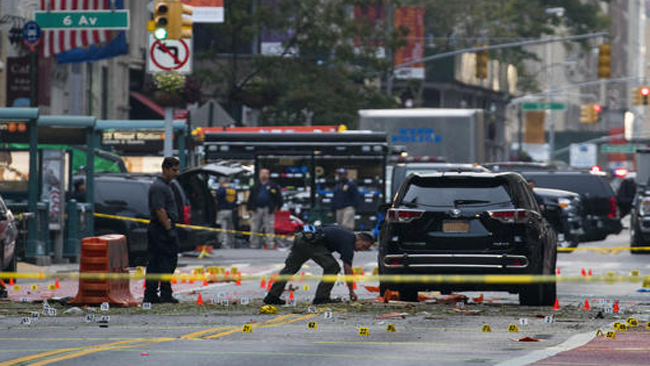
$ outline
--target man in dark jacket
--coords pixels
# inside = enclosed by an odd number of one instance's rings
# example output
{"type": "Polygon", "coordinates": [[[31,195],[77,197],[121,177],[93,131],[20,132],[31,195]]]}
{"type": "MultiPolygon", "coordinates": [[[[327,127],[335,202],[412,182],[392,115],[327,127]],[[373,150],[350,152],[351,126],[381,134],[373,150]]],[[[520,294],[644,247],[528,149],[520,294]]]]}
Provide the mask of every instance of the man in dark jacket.
{"type": "MultiPolygon", "coordinates": [[[[147,274],[173,274],[177,264],[179,245],[175,224],[178,220],[178,210],[170,182],[178,176],[179,170],[179,160],[173,157],[165,157],[162,164],[162,175],[157,178],[151,186],[148,193],[151,220],[148,226],[147,236],[148,240],[148,259],[147,274]]],[[[172,295],[172,288],[169,281],[147,280],[143,302],[158,303],[179,303],[172,295]],[[158,294],[158,287],[160,287],[160,298],[158,294]]]]}
{"type": "MultiPolygon", "coordinates": [[[[337,275],[340,271],[340,267],[332,252],[338,252],[343,263],[344,273],[348,275],[353,275],[352,264],[355,251],[364,251],[369,249],[374,241],[371,235],[364,233],[355,234],[353,231],[334,225],[320,229],[322,233],[310,235],[304,231],[296,234],[293,246],[285,262],[285,266],[280,272],[280,276],[291,276],[298,272],[304,263],[311,259],[323,268],[323,275],[337,275]]],[[[281,278],[273,284],[263,301],[267,304],[284,305],[285,301],[280,298],[286,284],[286,278],[281,278]]],[[[340,299],[331,299],[330,294],[334,283],[330,281],[320,281],[312,304],[340,302],[340,299]]],[[[352,281],[348,281],[348,285],[350,300],[355,302],[357,298],[352,281]]]]}
{"type": "Polygon", "coordinates": [[[262,241],[265,241],[265,248],[272,248],[274,240],[272,234],[274,234],[274,223],[275,211],[281,208],[283,204],[282,192],[280,186],[276,183],[270,180],[270,171],[267,169],[261,169],[259,173],[259,179],[255,184],[249,193],[247,208],[251,216],[251,227],[250,248],[255,249],[259,248],[262,241]],[[261,233],[267,234],[269,236],[259,235],[261,233]]]}
{"type": "Polygon", "coordinates": [[[355,227],[355,220],[356,208],[360,200],[357,184],[353,180],[349,179],[346,169],[342,168],[337,170],[337,184],[334,191],[333,201],[333,208],[336,214],[336,220],[337,224],[353,231],[355,227]]]}

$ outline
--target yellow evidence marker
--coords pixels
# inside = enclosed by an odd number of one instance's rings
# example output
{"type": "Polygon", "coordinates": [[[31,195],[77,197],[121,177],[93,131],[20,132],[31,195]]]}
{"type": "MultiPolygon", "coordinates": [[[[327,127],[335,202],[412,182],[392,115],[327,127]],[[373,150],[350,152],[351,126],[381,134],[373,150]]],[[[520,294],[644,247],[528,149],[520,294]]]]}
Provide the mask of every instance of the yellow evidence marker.
{"type": "Polygon", "coordinates": [[[250,324],[245,324],[243,327],[242,332],[248,333],[252,333],[253,329],[252,325],[250,324]]]}
{"type": "Polygon", "coordinates": [[[616,337],[616,335],[615,331],[608,331],[606,334],[605,338],[610,339],[615,339],[616,337]]]}
{"type": "Polygon", "coordinates": [[[360,327],[359,330],[358,335],[361,336],[368,336],[370,335],[369,328],[367,327],[360,327]]]}
{"type": "Polygon", "coordinates": [[[492,332],[490,325],[487,325],[487,324],[482,327],[482,332],[492,332]]]}
{"type": "Polygon", "coordinates": [[[318,327],[317,322],[309,322],[307,328],[310,329],[318,329],[318,327]]]}
{"type": "Polygon", "coordinates": [[[636,319],[632,317],[628,317],[626,320],[628,326],[631,327],[638,327],[638,323],[637,319],[636,319]]]}
{"type": "Polygon", "coordinates": [[[518,328],[517,325],[513,324],[510,324],[508,328],[508,332],[518,332],[518,328]]]}
{"type": "Polygon", "coordinates": [[[30,287],[32,291],[37,291],[38,289],[38,285],[34,285],[36,284],[30,286],[30,287]]]}
{"type": "Polygon", "coordinates": [[[602,329],[598,329],[597,334],[596,332],[596,337],[603,337],[604,335],[604,334],[602,329]]]}
{"type": "Polygon", "coordinates": [[[56,285],[52,284],[48,285],[48,290],[56,290],[56,285]]]}
{"type": "Polygon", "coordinates": [[[394,325],[392,324],[388,324],[386,331],[389,332],[396,332],[396,329],[394,325]]]}

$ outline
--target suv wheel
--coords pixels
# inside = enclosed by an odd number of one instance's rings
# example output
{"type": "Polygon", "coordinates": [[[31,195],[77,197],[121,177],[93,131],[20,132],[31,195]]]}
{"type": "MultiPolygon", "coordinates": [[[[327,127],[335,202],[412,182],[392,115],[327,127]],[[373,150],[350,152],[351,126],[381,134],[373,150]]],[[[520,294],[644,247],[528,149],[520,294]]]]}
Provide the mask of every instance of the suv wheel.
{"type": "Polygon", "coordinates": [[[646,251],[632,249],[635,247],[640,247],[648,245],[650,243],[645,242],[643,239],[642,235],[639,234],[637,229],[635,227],[631,232],[630,253],[633,254],[643,254],[650,253],[650,252],[646,251]]]}
{"type": "MultiPolygon", "coordinates": [[[[556,299],[556,295],[557,285],[555,281],[551,283],[545,283],[523,286],[519,293],[519,301],[521,306],[552,306],[556,299]]],[[[552,275],[554,272],[554,265],[553,268],[545,269],[543,268],[532,273],[539,274],[552,275]]],[[[537,263],[542,263],[541,261],[537,261],[537,263]]]]}
{"type": "Polygon", "coordinates": [[[418,292],[417,288],[406,287],[404,286],[402,287],[398,287],[398,289],[400,296],[400,301],[413,302],[418,302],[418,292]]]}

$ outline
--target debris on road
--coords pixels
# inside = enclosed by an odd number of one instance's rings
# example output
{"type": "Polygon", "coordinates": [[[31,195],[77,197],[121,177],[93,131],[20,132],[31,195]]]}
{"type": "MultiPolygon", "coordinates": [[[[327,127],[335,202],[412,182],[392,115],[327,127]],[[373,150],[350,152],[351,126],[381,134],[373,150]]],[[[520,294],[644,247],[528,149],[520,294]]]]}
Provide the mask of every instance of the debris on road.
{"type": "Polygon", "coordinates": [[[405,319],[408,314],[409,313],[404,313],[393,312],[385,314],[376,316],[375,319],[383,319],[396,318],[400,318],[405,319]]]}

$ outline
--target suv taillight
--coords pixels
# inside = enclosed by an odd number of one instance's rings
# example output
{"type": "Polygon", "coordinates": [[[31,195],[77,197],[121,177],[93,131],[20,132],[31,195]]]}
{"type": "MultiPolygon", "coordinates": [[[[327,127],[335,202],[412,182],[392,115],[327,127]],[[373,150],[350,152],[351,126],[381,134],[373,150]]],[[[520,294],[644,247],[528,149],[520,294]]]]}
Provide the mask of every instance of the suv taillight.
{"type": "Polygon", "coordinates": [[[609,211],[608,218],[614,218],[619,216],[618,212],[617,201],[615,197],[611,197],[609,201],[610,205],[610,209],[609,211]]]}
{"type": "Polygon", "coordinates": [[[420,218],[424,214],[424,210],[406,209],[389,209],[387,213],[387,222],[392,223],[407,223],[420,218]]]}
{"type": "Polygon", "coordinates": [[[186,224],[191,224],[191,206],[187,205],[186,205],[184,206],[183,207],[183,223],[186,224]]]}
{"type": "Polygon", "coordinates": [[[510,209],[508,210],[494,210],[488,211],[490,218],[506,223],[513,223],[511,224],[520,223],[527,223],[529,216],[528,210],[522,209],[510,209]]]}

